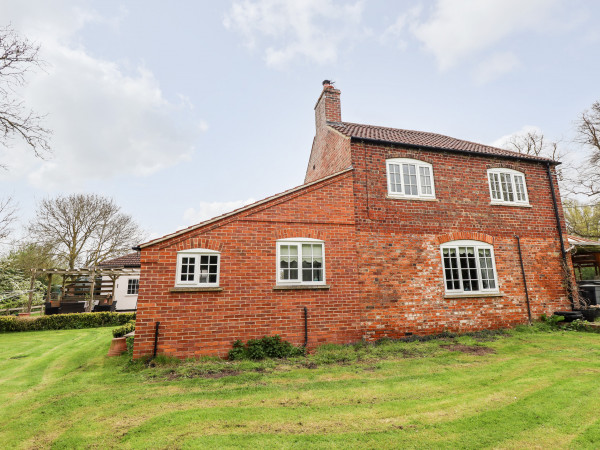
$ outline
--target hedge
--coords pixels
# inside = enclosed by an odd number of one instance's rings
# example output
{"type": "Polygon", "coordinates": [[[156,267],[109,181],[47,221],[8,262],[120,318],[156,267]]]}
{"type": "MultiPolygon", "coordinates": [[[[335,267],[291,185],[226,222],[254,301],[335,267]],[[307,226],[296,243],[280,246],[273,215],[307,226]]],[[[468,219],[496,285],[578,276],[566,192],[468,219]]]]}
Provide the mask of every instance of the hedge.
{"type": "Polygon", "coordinates": [[[84,313],[62,314],[34,317],[0,316],[0,332],[38,331],[45,330],[76,329],[123,325],[135,319],[135,313],[97,312],[93,313],[84,313]]]}
{"type": "Polygon", "coordinates": [[[131,332],[135,331],[135,322],[136,321],[132,320],[130,321],[124,325],[117,328],[113,329],[113,335],[115,338],[122,337],[131,332]]]}

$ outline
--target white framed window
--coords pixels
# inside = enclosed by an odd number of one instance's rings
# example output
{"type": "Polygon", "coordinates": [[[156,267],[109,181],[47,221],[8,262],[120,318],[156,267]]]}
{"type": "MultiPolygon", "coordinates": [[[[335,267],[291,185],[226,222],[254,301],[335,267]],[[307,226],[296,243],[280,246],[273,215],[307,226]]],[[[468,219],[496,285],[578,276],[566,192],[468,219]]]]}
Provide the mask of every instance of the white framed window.
{"type": "Polygon", "coordinates": [[[290,238],[277,240],[277,284],[283,285],[288,284],[294,285],[298,284],[307,285],[325,285],[325,255],[324,242],[320,240],[308,238],[290,238]]]}
{"type": "Polygon", "coordinates": [[[386,166],[388,190],[388,196],[398,198],[435,199],[435,191],[432,165],[423,161],[405,158],[386,159],[386,166]]]}
{"type": "Polygon", "coordinates": [[[139,279],[137,278],[132,278],[128,279],[127,291],[127,295],[137,295],[139,291],[139,279]]]}
{"type": "Polygon", "coordinates": [[[493,246],[484,242],[468,240],[458,240],[445,243],[441,247],[445,289],[447,294],[478,293],[499,293],[493,246]]]}
{"type": "Polygon", "coordinates": [[[218,287],[220,274],[220,252],[213,250],[197,248],[181,251],[177,253],[177,257],[176,286],[201,287],[218,287]]]}
{"type": "Polygon", "coordinates": [[[512,169],[498,168],[496,169],[488,169],[488,177],[490,192],[492,203],[520,205],[529,205],[529,202],[524,173],[512,169]]]}

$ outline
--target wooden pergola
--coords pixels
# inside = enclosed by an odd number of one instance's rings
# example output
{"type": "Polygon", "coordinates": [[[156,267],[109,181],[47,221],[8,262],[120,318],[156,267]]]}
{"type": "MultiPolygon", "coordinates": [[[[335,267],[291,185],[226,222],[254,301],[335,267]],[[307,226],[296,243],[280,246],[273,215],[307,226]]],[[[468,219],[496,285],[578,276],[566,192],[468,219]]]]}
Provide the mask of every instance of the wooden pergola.
{"type": "Polygon", "coordinates": [[[573,251],[571,253],[574,270],[579,273],[579,279],[582,279],[582,268],[593,267],[596,276],[600,276],[600,242],[574,236],[568,236],[569,244],[573,247],[573,251]]]}
{"type": "Polygon", "coordinates": [[[138,274],[137,270],[133,268],[103,268],[96,266],[91,268],[71,269],[32,269],[29,297],[27,312],[31,312],[31,307],[33,300],[33,292],[36,278],[41,275],[47,275],[48,281],[47,302],[51,302],[51,293],[52,279],[54,275],[59,275],[63,277],[63,289],[58,300],[66,303],[84,300],[88,302],[86,311],[91,311],[95,299],[105,299],[109,295],[114,298],[116,280],[122,275],[138,274]],[[107,277],[110,281],[106,283],[101,282],[100,286],[96,285],[96,277],[107,277]],[[72,286],[72,295],[68,295],[72,286]],[[76,287],[80,287],[79,291],[76,287]]]}

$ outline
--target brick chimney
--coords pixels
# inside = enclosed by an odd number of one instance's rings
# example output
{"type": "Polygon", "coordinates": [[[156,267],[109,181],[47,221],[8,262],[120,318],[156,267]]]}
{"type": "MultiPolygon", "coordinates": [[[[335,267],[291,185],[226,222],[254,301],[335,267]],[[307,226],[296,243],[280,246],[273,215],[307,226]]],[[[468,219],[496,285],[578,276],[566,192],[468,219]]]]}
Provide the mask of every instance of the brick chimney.
{"type": "Polygon", "coordinates": [[[323,80],[323,89],[315,107],[315,122],[317,131],[317,135],[326,126],[326,122],[341,122],[341,118],[340,91],[334,88],[330,80],[323,80]]]}

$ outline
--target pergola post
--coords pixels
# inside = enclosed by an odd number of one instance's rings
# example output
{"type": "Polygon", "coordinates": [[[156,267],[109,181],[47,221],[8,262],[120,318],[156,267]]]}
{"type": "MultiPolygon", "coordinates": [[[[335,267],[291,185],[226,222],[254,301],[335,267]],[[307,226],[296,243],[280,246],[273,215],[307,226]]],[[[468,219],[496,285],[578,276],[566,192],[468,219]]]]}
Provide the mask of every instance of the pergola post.
{"type": "Polygon", "coordinates": [[[91,279],[90,288],[90,292],[89,303],[86,309],[87,312],[91,312],[93,307],[94,296],[95,282],[95,265],[91,270],[90,275],[91,279]]]}
{"type": "Polygon", "coordinates": [[[47,302],[50,303],[51,301],[51,297],[52,279],[53,275],[51,274],[52,273],[48,274],[48,282],[47,287],[48,285],[47,296],[47,302]]]}
{"type": "Polygon", "coordinates": [[[32,272],[31,276],[30,285],[29,296],[26,313],[31,313],[31,309],[33,300],[33,293],[35,285],[35,280],[36,272],[35,268],[30,271],[32,272]]]}

